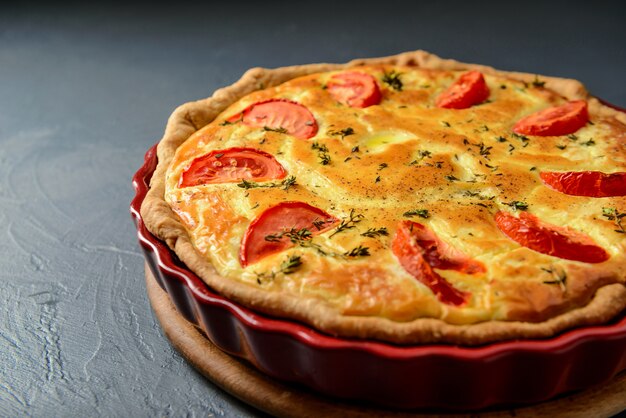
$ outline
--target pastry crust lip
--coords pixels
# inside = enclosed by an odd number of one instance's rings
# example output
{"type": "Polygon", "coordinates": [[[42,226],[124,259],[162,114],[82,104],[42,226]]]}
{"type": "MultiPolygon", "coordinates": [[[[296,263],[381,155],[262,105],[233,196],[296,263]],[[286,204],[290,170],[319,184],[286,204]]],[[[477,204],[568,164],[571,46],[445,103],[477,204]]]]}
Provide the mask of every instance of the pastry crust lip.
{"type": "MultiPolygon", "coordinates": [[[[299,320],[323,331],[344,337],[370,338],[404,344],[444,342],[466,345],[474,345],[514,338],[546,338],[571,327],[608,322],[626,308],[626,287],[621,284],[612,284],[599,288],[588,304],[541,322],[490,321],[468,325],[451,325],[439,319],[425,318],[401,323],[382,318],[346,316],[323,304],[310,300],[303,301],[295,296],[279,293],[261,292],[247,284],[223,279],[209,262],[196,251],[183,224],[164,199],[166,171],[178,147],[195,132],[209,123],[230,105],[251,92],[280,84],[296,77],[315,73],[376,64],[404,65],[430,69],[457,70],[475,69],[488,74],[495,74],[529,82],[534,81],[535,74],[499,71],[487,66],[463,63],[453,60],[440,58],[427,52],[418,50],[388,57],[353,60],[345,64],[313,64],[270,69],[254,68],[246,72],[242,78],[232,85],[218,90],[209,98],[184,104],[177,108],[169,118],[164,135],[157,148],[158,164],[151,181],[151,187],[141,207],[141,214],[148,229],[171,248],[186,265],[216,291],[234,301],[268,314],[299,320]]],[[[597,113],[614,118],[626,124],[626,115],[603,105],[591,97],[580,82],[574,80],[541,76],[547,87],[571,100],[580,99],[588,100],[597,113]]]]}

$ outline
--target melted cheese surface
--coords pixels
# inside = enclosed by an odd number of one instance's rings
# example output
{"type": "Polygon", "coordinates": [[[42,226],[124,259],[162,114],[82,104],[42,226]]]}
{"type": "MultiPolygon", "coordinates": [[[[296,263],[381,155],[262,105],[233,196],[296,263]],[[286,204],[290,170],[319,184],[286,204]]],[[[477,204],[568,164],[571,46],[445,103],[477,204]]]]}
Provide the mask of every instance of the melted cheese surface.
{"type": "Polygon", "coordinates": [[[353,70],[370,74],[377,79],[383,96],[380,104],[358,110],[336,102],[324,87],[334,72],[306,76],[250,94],[231,106],[213,122],[194,134],[179,148],[167,174],[165,198],[186,227],[197,250],[213,264],[224,280],[240,281],[268,292],[284,292],[333,307],[342,315],[375,316],[403,322],[425,317],[439,318],[456,325],[492,320],[542,320],[587,302],[597,288],[605,284],[626,281],[626,235],[615,232],[616,224],[603,216],[603,207],[626,213],[626,197],[593,198],[564,195],[542,184],[540,171],[601,171],[607,173],[626,171],[626,126],[613,119],[599,117],[590,107],[590,122],[573,135],[548,137],[514,135],[511,129],[517,120],[536,111],[567,101],[549,90],[504,77],[484,75],[491,94],[485,103],[461,110],[436,108],[434,99],[463,73],[374,65],[353,70]],[[352,259],[321,255],[312,247],[296,246],[242,269],[239,260],[240,242],[250,222],[268,208],[282,201],[302,201],[321,209],[343,221],[360,214],[359,222],[336,234],[336,228],[312,238],[316,244],[338,255],[358,246],[367,247],[370,255],[352,259]],[[486,273],[469,275],[450,270],[436,271],[456,288],[471,295],[467,304],[457,307],[440,302],[431,290],[406,272],[391,251],[391,242],[399,221],[408,219],[427,225],[443,241],[485,265],[486,273]],[[286,190],[279,187],[245,189],[232,182],[179,188],[181,173],[194,159],[213,150],[247,146],[271,153],[298,183],[286,190]],[[493,215],[499,210],[511,211],[514,200],[528,203],[528,212],[546,222],[584,232],[612,256],[605,263],[591,264],[566,260],[532,251],[507,238],[496,226],[493,215]],[[308,107],[320,128],[315,136],[304,141],[283,133],[223,121],[253,104],[271,98],[287,98],[308,107]],[[291,274],[271,274],[291,255],[301,256],[302,266],[291,274]],[[382,82],[384,74],[392,70],[399,72],[403,87],[399,92],[382,82]],[[330,163],[323,165],[313,143],[327,146],[330,163]],[[361,235],[369,229],[387,228],[388,236],[369,237],[361,235]],[[429,216],[408,218],[406,212],[427,209],[429,216]]]}

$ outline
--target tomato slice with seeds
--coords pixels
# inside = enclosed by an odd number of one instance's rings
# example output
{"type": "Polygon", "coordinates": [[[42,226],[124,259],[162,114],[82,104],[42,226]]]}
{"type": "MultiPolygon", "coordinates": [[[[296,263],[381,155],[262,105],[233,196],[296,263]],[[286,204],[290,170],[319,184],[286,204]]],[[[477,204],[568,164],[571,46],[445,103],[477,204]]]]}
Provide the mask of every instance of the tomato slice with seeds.
{"type": "Polygon", "coordinates": [[[469,293],[461,291],[455,288],[433,269],[453,270],[468,274],[484,273],[486,270],[483,264],[470,258],[441,240],[427,226],[411,221],[401,221],[392,243],[392,251],[406,271],[432,290],[441,302],[456,306],[464,304],[469,297],[469,293]]]}
{"type": "Polygon", "coordinates": [[[236,182],[243,180],[265,181],[284,178],[287,173],[283,167],[272,155],[260,150],[249,148],[240,148],[236,147],[222,150],[215,150],[203,156],[194,159],[183,172],[179,184],[181,188],[206,184],[214,184],[236,182]]]}
{"type": "Polygon", "coordinates": [[[512,129],[516,133],[525,135],[546,136],[555,136],[571,134],[577,131],[584,126],[589,121],[587,102],[582,99],[577,101],[571,101],[559,106],[544,109],[527,116],[516,123],[512,129]]]}
{"type": "Polygon", "coordinates": [[[498,211],[495,216],[495,220],[499,229],[512,240],[525,247],[541,253],[565,259],[590,263],[600,263],[609,259],[609,254],[595,243],[591,237],[567,227],[563,227],[545,223],[535,216],[525,212],[521,212],[518,218],[509,212],[498,211]]]}
{"type": "Polygon", "coordinates": [[[374,77],[368,74],[357,72],[347,72],[338,74],[332,76],[327,84],[327,89],[330,95],[337,101],[348,106],[355,108],[365,108],[380,103],[382,96],[378,85],[374,77]]]}
{"type": "Polygon", "coordinates": [[[256,127],[267,128],[273,130],[280,130],[284,129],[288,134],[300,139],[308,139],[314,136],[318,130],[318,125],[312,113],[304,106],[296,102],[285,99],[270,99],[268,100],[259,102],[249,106],[242,112],[234,115],[227,119],[228,122],[235,123],[240,121],[249,126],[256,127]]]}
{"type": "Polygon", "coordinates": [[[280,203],[267,209],[251,222],[244,235],[240,249],[240,262],[243,267],[253,264],[265,257],[275,253],[283,251],[295,245],[285,233],[290,231],[295,232],[305,229],[309,238],[322,233],[330,229],[340,221],[338,219],[320,209],[303,202],[291,201],[280,203]],[[273,237],[267,240],[269,236],[273,237]]]}
{"type": "Polygon", "coordinates": [[[540,176],[544,183],[550,187],[562,193],[570,195],[600,198],[605,197],[626,196],[626,172],[620,172],[609,174],[596,171],[583,171],[579,172],[541,172],[540,176]]]}
{"type": "Polygon", "coordinates": [[[437,97],[435,105],[440,108],[457,109],[464,109],[483,102],[489,97],[490,93],[489,89],[485,81],[482,73],[478,71],[471,71],[460,76],[460,78],[437,97]]]}

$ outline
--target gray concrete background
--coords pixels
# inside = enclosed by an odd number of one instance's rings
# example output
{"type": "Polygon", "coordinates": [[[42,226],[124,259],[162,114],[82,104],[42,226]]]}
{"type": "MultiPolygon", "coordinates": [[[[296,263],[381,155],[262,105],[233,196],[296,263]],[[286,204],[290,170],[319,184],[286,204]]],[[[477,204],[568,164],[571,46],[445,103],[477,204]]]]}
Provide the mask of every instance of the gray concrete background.
{"type": "Polygon", "coordinates": [[[357,57],[372,57],[421,48],[446,57],[508,69],[578,78],[596,95],[626,108],[626,2],[515,2],[515,6],[504,3],[448,2],[278,2],[266,0],[254,3],[234,2],[219,5],[173,2],[168,5],[110,6],[74,3],[53,6],[31,3],[0,6],[0,300],[0,416],[258,416],[255,411],[222,392],[200,376],[169,346],[152,313],[145,294],[142,259],[127,208],[133,194],[130,179],[142,161],[143,153],[160,138],[169,113],[179,104],[210,95],[215,89],[233,82],[250,66],[274,67],[307,62],[341,62],[357,57]]]}

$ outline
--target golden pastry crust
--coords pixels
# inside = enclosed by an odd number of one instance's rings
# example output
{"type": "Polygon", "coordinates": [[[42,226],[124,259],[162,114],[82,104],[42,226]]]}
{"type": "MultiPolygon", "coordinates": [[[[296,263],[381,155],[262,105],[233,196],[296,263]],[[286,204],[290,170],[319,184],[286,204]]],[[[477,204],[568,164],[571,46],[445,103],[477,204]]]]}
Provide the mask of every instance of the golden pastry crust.
{"type": "Polygon", "coordinates": [[[597,102],[577,81],[540,76],[545,88],[528,90],[529,97],[521,100],[515,91],[536,80],[537,75],[496,71],[488,67],[443,60],[422,50],[379,59],[356,60],[346,64],[317,64],[269,70],[253,69],[232,86],[216,91],[211,98],[183,105],[173,113],[158,148],[159,162],[141,212],[150,231],[169,245],[187,266],[218,292],[239,303],[270,314],[301,320],[323,331],[347,337],[375,338],[400,343],[447,342],[470,345],[505,339],[545,337],[574,326],[607,322],[626,307],[626,240],[620,234],[610,234],[611,225],[598,215],[606,205],[626,212],[626,197],[591,199],[561,194],[538,183],[529,167],[538,166],[556,170],[581,170],[576,150],[554,153],[559,138],[510,144],[515,148],[491,147],[484,156],[486,138],[509,132],[512,122],[533,110],[533,104],[558,104],[567,99],[588,99],[591,118],[597,124],[586,128],[594,137],[599,158],[584,162],[586,170],[626,171],[626,116],[597,102]],[[193,158],[212,150],[259,143],[246,127],[221,126],[219,122],[258,101],[274,97],[288,97],[308,88],[314,92],[298,100],[314,112],[320,126],[318,136],[304,142],[273,132],[263,133],[263,149],[273,154],[282,153],[280,162],[298,177],[298,186],[288,189],[240,189],[235,184],[177,188],[180,173],[193,158]],[[296,274],[256,282],[260,272],[270,271],[286,254],[275,254],[244,270],[236,261],[239,243],[249,222],[265,209],[284,200],[302,200],[345,220],[356,207],[364,217],[358,228],[329,239],[329,232],[317,240],[340,251],[362,244],[370,249],[371,257],[347,262],[317,255],[311,248],[293,248],[304,259],[304,267],[296,274]],[[401,268],[389,250],[391,237],[364,238],[358,233],[370,227],[385,227],[392,232],[404,213],[418,204],[434,215],[423,222],[457,248],[487,265],[487,273],[471,276],[447,271],[445,278],[473,295],[468,305],[450,308],[401,268]],[[557,225],[566,220],[586,232],[612,255],[609,260],[598,265],[562,260],[521,247],[496,230],[492,211],[514,200],[526,200],[542,218],[557,225]],[[395,69],[408,75],[408,85],[422,84],[423,89],[408,89],[402,95],[386,90],[384,103],[358,115],[333,110],[321,85],[329,76],[328,72],[354,68],[376,76],[395,69]],[[468,121],[467,112],[451,112],[429,106],[411,107],[413,102],[427,103],[461,70],[476,69],[485,74],[495,100],[471,112],[476,120],[468,121]],[[328,144],[334,164],[320,166],[310,144],[320,138],[328,144]],[[418,150],[428,150],[438,164],[410,164],[418,150]],[[350,126],[357,133],[340,139],[328,132],[350,126]],[[369,151],[347,161],[357,144],[369,151]],[[565,272],[568,285],[553,284],[565,272]],[[387,174],[380,164],[393,165],[393,174],[387,174]],[[498,161],[501,178],[493,174],[494,161],[498,161]],[[402,113],[410,111],[417,116],[412,121],[402,113]],[[444,174],[460,180],[448,182],[444,174]]]}

